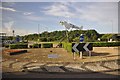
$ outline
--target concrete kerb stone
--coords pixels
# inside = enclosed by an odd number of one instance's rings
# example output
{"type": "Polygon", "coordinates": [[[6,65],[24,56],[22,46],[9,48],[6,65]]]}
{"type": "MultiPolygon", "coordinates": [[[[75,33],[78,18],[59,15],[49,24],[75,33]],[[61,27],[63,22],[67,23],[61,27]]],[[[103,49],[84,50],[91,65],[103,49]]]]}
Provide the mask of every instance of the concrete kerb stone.
{"type": "MultiPolygon", "coordinates": [[[[42,64],[42,65],[32,65],[32,63],[37,63],[37,62],[30,62],[24,65],[23,65],[22,70],[23,72],[32,72],[32,70],[29,70],[30,68],[39,66],[39,68],[42,68],[42,70],[46,64],[42,64]],[[29,64],[31,64],[31,66],[29,64]],[[28,65],[29,65],[29,66],[28,65]]],[[[33,71],[34,73],[35,71],[33,71]]],[[[39,63],[38,63],[39,64],[39,63]]],[[[41,63],[40,63],[41,64],[41,63]]],[[[45,71],[45,70],[44,71],[45,71]]]]}
{"type": "Polygon", "coordinates": [[[5,60],[7,61],[2,62],[2,66],[9,67],[10,67],[10,64],[16,62],[16,61],[9,60],[11,61],[5,60]]]}
{"type": "Polygon", "coordinates": [[[14,61],[14,62],[9,64],[9,68],[13,68],[13,64],[20,62],[21,61],[14,61]]]}

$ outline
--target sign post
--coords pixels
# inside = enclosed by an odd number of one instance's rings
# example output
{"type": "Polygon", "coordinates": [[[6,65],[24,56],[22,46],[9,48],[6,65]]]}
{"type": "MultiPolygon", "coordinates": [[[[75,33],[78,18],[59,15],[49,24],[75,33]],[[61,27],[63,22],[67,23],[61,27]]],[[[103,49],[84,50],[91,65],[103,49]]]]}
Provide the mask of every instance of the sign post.
{"type": "Polygon", "coordinates": [[[89,57],[91,57],[91,51],[89,51],[89,57]]]}
{"type": "Polygon", "coordinates": [[[75,61],[75,52],[73,52],[73,58],[75,61]]]}
{"type": "Polygon", "coordinates": [[[82,57],[83,53],[84,52],[78,52],[80,53],[79,56],[80,54],[80,59],[84,58],[82,57]]]}
{"type": "Polygon", "coordinates": [[[85,51],[89,52],[89,56],[91,56],[91,50],[93,50],[93,46],[92,45],[94,44],[90,43],[72,43],[72,52],[75,53],[75,52],[79,53],[79,56],[82,60],[82,55],[84,50],[85,51]]]}

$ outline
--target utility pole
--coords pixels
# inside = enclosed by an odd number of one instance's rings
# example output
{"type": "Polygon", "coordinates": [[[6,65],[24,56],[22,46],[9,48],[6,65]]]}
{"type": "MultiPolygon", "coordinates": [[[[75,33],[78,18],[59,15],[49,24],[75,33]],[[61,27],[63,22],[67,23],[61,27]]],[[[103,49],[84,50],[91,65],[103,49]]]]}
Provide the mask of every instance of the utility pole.
{"type": "Polygon", "coordinates": [[[40,38],[39,35],[39,23],[38,26],[38,43],[40,41],[39,38],[40,38]]]}
{"type": "Polygon", "coordinates": [[[14,35],[15,31],[14,30],[12,31],[13,35],[13,41],[14,39],[15,33],[14,35]]]}
{"type": "Polygon", "coordinates": [[[113,20],[111,20],[112,24],[112,35],[113,33],[113,20]]]}

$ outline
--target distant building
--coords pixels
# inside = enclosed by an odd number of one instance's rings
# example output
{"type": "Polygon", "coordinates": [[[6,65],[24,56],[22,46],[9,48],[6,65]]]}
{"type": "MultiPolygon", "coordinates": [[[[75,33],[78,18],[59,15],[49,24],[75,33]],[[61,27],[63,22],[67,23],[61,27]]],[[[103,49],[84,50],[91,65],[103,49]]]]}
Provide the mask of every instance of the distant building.
{"type": "Polygon", "coordinates": [[[120,41],[120,35],[119,33],[116,37],[117,41],[120,41]]]}
{"type": "Polygon", "coordinates": [[[2,40],[6,39],[6,33],[0,33],[0,39],[2,40]]]}
{"type": "Polygon", "coordinates": [[[114,34],[109,40],[109,42],[111,42],[120,41],[120,34],[114,34]]]}
{"type": "Polygon", "coordinates": [[[3,46],[5,44],[3,43],[6,38],[6,33],[0,33],[0,46],[3,46]]]}

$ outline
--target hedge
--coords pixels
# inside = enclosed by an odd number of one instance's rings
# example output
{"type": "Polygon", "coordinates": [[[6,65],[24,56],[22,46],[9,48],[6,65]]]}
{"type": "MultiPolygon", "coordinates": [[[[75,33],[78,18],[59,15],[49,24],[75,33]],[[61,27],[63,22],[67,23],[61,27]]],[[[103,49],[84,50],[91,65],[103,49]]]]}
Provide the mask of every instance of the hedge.
{"type": "Polygon", "coordinates": [[[30,48],[42,48],[40,47],[45,48],[52,48],[53,47],[53,43],[44,43],[40,44],[36,44],[30,45],[30,48]]]}
{"type": "Polygon", "coordinates": [[[109,47],[120,46],[120,42],[94,42],[93,45],[93,47],[109,47]]]}
{"type": "Polygon", "coordinates": [[[41,48],[41,44],[32,44],[34,45],[30,45],[30,48],[41,48]]]}
{"type": "MultiPolygon", "coordinates": [[[[120,42],[91,42],[93,43],[93,47],[111,47],[120,46],[120,42]]],[[[64,43],[66,42],[62,43],[63,46],[61,46],[67,50],[67,51],[72,52],[72,43],[64,43]]]]}
{"type": "Polygon", "coordinates": [[[20,44],[11,44],[9,45],[10,49],[21,49],[28,48],[28,44],[24,44],[26,43],[22,44],[24,43],[20,44]]]}
{"type": "Polygon", "coordinates": [[[9,48],[9,45],[8,44],[3,46],[5,46],[5,48],[9,48]]]}
{"type": "Polygon", "coordinates": [[[57,46],[56,47],[62,48],[63,44],[61,43],[57,43],[57,46]]]}
{"type": "Polygon", "coordinates": [[[53,43],[43,43],[42,46],[44,48],[52,48],[53,47],[53,43]]]}
{"type": "Polygon", "coordinates": [[[71,52],[72,50],[72,43],[62,43],[62,47],[66,49],[67,51],[71,52]]]}

